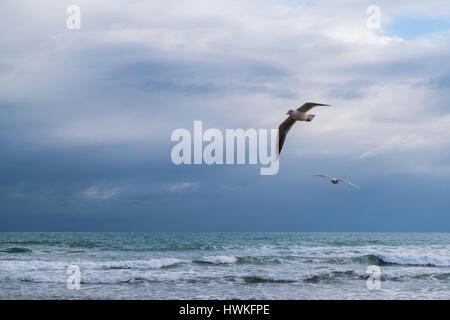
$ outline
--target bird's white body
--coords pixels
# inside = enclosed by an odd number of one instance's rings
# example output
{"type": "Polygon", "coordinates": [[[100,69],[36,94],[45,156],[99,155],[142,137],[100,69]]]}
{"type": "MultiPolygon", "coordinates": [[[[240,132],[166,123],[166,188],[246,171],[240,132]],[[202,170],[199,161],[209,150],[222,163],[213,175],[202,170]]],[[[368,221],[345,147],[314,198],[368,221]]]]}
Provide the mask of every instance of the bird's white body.
{"type": "Polygon", "coordinates": [[[332,177],[331,177],[327,175],[319,174],[321,175],[313,175],[316,176],[321,177],[329,179],[332,184],[339,184],[340,182],[344,182],[358,189],[361,189],[358,186],[346,180],[338,178],[332,177]]]}
{"type": "Polygon", "coordinates": [[[295,120],[298,121],[310,121],[316,116],[314,115],[305,113],[307,112],[302,112],[297,110],[293,110],[288,112],[289,116],[290,117],[295,120]]]}
{"type": "Polygon", "coordinates": [[[307,102],[297,109],[295,110],[288,110],[287,115],[289,115],[280,125],[278,129],[279,134],[278,137],[278,154],[280,153],[287,135],[292,126],[298,121],[303,121],[308,122],[312,121],[315,116],[311,114],[307,114],[308,111],[317,106],[329,106],[325,104],[307,102]]]}

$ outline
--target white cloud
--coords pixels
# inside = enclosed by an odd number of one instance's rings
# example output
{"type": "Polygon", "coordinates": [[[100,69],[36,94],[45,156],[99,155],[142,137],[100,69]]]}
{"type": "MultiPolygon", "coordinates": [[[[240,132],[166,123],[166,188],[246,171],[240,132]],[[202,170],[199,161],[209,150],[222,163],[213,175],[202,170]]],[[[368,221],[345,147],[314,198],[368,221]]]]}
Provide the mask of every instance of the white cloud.
{"type": "Polygon", "coordinates": [[[183,191],[197,187],[197,183],[191,182],[181,182],[179,183],[171,184],[171,185],[164,187],[164,190],[171,192],[179,192],[183,191]]]}
{"type": "Polygon", "coordinates": [[[120,188],[115,187],[111,188],[101,188],[98,186],[93,185],[85,189],[81,193],[83,197],[91,199],[95,199],[106,200],[110,199],[114,197],[121,192],[120,188]]]}

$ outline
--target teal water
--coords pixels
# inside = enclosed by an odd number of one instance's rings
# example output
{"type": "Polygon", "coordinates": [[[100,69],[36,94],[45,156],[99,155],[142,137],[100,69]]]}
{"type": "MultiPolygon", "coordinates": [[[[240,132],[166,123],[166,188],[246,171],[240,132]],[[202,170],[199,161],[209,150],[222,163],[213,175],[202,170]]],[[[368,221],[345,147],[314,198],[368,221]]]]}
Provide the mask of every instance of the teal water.
{"type": "Polygon", "coordinates": [[[450,233],[211,233],[0,233],[0,299],[450,299],[450,233]],[[380,267],[380,289],[368,290],[367,279],[371,275],[369,266],[380,267]],[[68,266],[76,266],[80,271],[80,289],[69,289],[67,283],[72,275],[68,271],[68,266]]]}

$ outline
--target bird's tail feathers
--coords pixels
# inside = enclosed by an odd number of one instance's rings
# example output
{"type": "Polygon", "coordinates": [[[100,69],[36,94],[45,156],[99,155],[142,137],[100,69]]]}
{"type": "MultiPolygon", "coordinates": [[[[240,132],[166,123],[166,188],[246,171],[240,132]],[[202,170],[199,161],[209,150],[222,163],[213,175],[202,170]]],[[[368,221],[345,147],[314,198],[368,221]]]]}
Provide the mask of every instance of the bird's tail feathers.
{"type": "Polygon", "coordinates": [[[316,115],[310,114],[307,115],[307,120],[308,122],[312,121],[315,116],[316,115]]]}

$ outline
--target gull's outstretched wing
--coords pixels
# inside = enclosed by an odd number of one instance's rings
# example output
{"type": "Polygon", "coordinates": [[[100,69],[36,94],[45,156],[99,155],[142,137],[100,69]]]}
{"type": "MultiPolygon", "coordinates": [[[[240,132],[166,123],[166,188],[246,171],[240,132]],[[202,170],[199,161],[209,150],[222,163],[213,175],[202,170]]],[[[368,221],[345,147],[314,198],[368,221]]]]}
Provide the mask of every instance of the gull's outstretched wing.
{"type": "Polygon", "coordinates": [[[331,180],[333,178],[327,175],[324,175],[320,174],[318,175],[312,175],[314,176],[327,178],[331,180]]]}
{"type": "Polygon", "coordinates": [[[350,182],[343,179],[340,179],[340,181],[342,181],[358,189],[360,189],[360,187],[350,182]]]}
{"type": "Polygon", "coordinates": [[[306,112],[317,106],[329,106],[331,105],[315,103],[308,102],[306,103],[297,109],[298,111],[302,112],[306,112]]]}
{"type": "Polygon", "coordinates": [[[283,146],[287,135],[289,131],[293,125],[296,121],[290,117],[288,117],[285,121],[281,123],[278,129],[278,140],[279,146],[278,155],[281,151],[283,146]]]}

